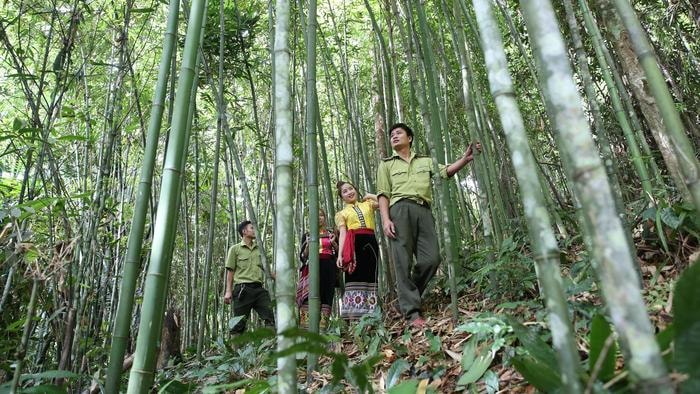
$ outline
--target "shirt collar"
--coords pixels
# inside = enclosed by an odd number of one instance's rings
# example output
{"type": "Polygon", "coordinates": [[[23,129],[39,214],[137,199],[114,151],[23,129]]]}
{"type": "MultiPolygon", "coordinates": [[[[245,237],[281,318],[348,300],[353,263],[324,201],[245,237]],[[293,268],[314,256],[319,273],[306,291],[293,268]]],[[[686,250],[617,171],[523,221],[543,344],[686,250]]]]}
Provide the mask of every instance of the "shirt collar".
{"type": "MultiPolygon", "coordinates": [[[[410,152],[409,161],[408,161],[409,163],[415,158],[416,154],[411,148],[410,152]]],[[[398,153],[394,151],[394,153],[392,156],[392,158],[398,158],[402,160],[404,160],[403,159],[398,153]]]]}
{"type": "Polygon", "coordinates": [[[250,247],[242,240],[241,239],[240,245],[243,247],[245,247],[252,250],[253,248],[254,250],[257,246],[257,242],[254,241],[250,247]]]}

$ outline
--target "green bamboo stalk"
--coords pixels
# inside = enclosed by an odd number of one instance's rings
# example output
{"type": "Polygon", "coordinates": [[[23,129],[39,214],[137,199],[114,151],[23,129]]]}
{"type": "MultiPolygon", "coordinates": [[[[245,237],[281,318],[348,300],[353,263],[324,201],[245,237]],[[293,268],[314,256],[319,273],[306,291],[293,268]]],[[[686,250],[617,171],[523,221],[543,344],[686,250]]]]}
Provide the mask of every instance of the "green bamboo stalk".
{"type": "MultiPolygon", "coordinates": [[[[606,26],[607,31],[610,37],[610,42],[614,45],[619,63],[626,76],[625,82],[614,73],[619,90],[623,95],[623,99],[638,138],[647,155],[651,157],[645,147],[646,141],[642,128],[637,118],[635,107],[626,93],[629,88],[636,99],[640,111],[646,121],[648,129],[656,142],[656,146],[660,152],[672,181],[676,185],[676,189],[683,199],[690,201],[693,197],[685,184],[679,161],[665,128],[660,110],[649,88],[644,71],[634,51],[632,42],[619,16],[610,0],[597,0],[597,7],[606,26]]],[[[606,54],[608,62],[611,66],[616,63],[610,53],[606,54]]]]}
{"type": "MultiPolygon", "coordinates": [[[[290,236],[293,232],[293,198],[292,181],[293,177],[292,120],[290,82],[290,63],[289,32],[290,5],[288,0],[278,0],[276,4],[275,38],[274,49],[275,67],[274,71],[275,135],[276,145],[275,168],[275,183],[277,215],[275,222],[275,251],[276,275],[279,280],[276,286],[277,314],[276,318],[278,339],[277,347],[280,352],[293,345],[294,339],[282,335],[285,331],[295,326],[294,319],[294,298],[295,288],[293,279],[294,275],[294,241],[290,236]]],[[[278,391],[283,394],[296,393],[296,360],[294,355],[278,358],[278,391]]]]}
{"type": "MultiPolygon", "coordinates": [[[[609,66],[611,65],[607,62],[603,53],[603,43],[600,34],[590,34],[603,78],[608,89],[615,114],[617,120],[627,141],[628,148],[630,151],[630,158],[640,180],[647,200],[651,200],[652,196],[652,187],[649,178],[648,172],[642,157],[637,141],[631,128],[621,101],[617,86],[613,81],[609,66]]],[[[587,5],[585,0],[578,0],[583,12],[584,22],[590,33],[596,28],[590,10],[587,5]]]]}
{"type": "Polygon", "coordinates": [[[139,272],[145,224],[151,195],[152,181],[166,93],[167,89],[170,64],[175,42],[178,20],[179,0],[170,0],[167,22],[157,81],[153,99],[139,184],[122,276],[122,280],[113,336],[105,385],[105,390],[109,393],[115,393],[119,392],[123,361],[129,336],[131,317],[134,301],[134,294],[139,272]]]}
{"type": "MultiPolygon", "coordinates": [[[[308,301],[309,321],[309,331],[319,333],[320,311],[320,278],[319,255],[319,211],[318,166],[317,123],[317,116],[318,108],[316,86],[316,54],[317,8],[316,0],[308,0],[308,7],[306,45],[306,106],[307,182],[307,188],[309,227],[309,297],[308,301]]],[[[311,372],[317,368],[318,355],[309,353],[307,365],[309,382],[312,376],[311,372]]]]}
{"type": "Polygon", "coordinates": [[[29,303],[27,309],[23,333],[19,347],[17,351],[17,360],[15,364],[15,368],[13,374],[13,379],[10,388],[10,394],[19,393],[18,388],[23,366],[25,361],[27,349],[32,329],[34,325],[34,316],[36,308],[37,292],[38,292],[39,280],[34,278],[29,303]]]}
{"type": "Polygon", "coordinates": [[[150,263],[144,290],[144,298],[134,361],[130,374],[128,393],[147,393],[153,383],[156,357],[156,346],[162,325],[167,291],[167,287],[178,213],[183,166],[185,162],[186,134],[190,109],[195,104],[191,100],[198,63],[198,50],[207,0],[193,0],[189,17],[181,70],[179,77],[170,141],[165,159],[165,165],[154,231],[153,245],[150,263]]]}
{"type": "MultiPolygon", "coordinates": [[[[453,13],[455,17],[454,27],[451,28],[455,36],[455,42],[454,46],[457,57],[459,59],[461,74],[461,96],[466,109],[465,113],[466,115],[467,129],[462,131],[468,141],[472,132],[479,136],[479,126],[476,116],[472,91],[472,69],[467,42],[464,32],[464,11],[466,7],[462,0],[453,2],[453,13]]],[[[492,225],[493,217],[489,214],[489,210],[484,203],[483,195],[477,195],[477,201],[479,209],[482,213],[483,221],[483,235],[487,250],[495,251],[495,243],[493,237],[492,225]]],[[[486,160],[486,156],[482,154],[475,157],[472,170],[479,190],[483,193],[487,188],[484,175],[482,169],[484,160],[486,160]]],[[[494,256],[492,252],[487,255],[488,262],[493,262],[494,256]]],[[[452,20],[448,18],[448,24],[452,20]]]]}
{"type": "Polygon", "coordinates": [[[624,105],[628,119],[637,140],[641,146],[643,154],[643,158],[654,179],[656,188],[655,192],[659,195],[666,197],[666,187],[645,136],[630,96],[618,70],[617,65],[604,41],[596,20],[589,8],[587,0],[579,0],[580,8],[583,10],[584,20],[587,29],[594,39],[600,43],[599,49],[602,49],[602,56],[597,55],[600,64],[602,68],[610,72],[615,86],[624,105]],[[609,66],[607,68],[603,67],[605,63],[609,66]]]}
{"type": "MultiPolygon", "coordinates": [[[[670,138],[673,149],[678,159],[681,172],[684,181],[692,197],[692,201],[687,201],[694,205],[696,209],[700,211],[700,164],[695,155],[693,147],[687,136],[682,122],[659,66],[644,29],[641,25],[634,9],[628,0],[614,0],[613,2],[627,30],[640,63],[646,75],[649,88],[659,108],[667,133],[670,138]]],[[[680,189],[684,185],[678,185],[680,189]]]]}
{"type": "Polygon", "coordinates": [[[316,93],[316,122],[318,129],[318,135],[319,139],[318,142],[321,147],[320,152],[322,179],[325,191],[324,196],[326,208],[326,212],[335,212],[336,210],[333,201],[333,192],[328,162],[327,147],[325,140],[318,102],[317,90],[316,93]]]}
{"type": "Polygon", "coordinates": [[[580,360],[575,346],[575,335],[570,322],[566,298],[563,288],[559,266],[559,258],[560,252],[552,229],[544,195],[537,173],[537,167],[529,145],[522,117],[517,104],[500,31],[489,0],[473,0],[474,9],[480,32],[491,92],[498,110],[518,182],[525,215],[528,223],[529,234],[535,256],[536,267],[549,317],[549,322],[556,353],[562,373],[561,377],[567,393],[581,393],[582,389],[578,376],[580,360]]]}
{"type": "MultiPolygon", "coordinates": [[[[424,7],[424,0],[421,0],[415,3],[419,23],[421,43],[420,51],[423,62],[428,92],[425,92],[427,97],[430,111],[430,134],[432,142],[431,147],[434,171],[439,174],[438,160],[445,161],[445,152],[439,116],[440,112],[437,95],[437,88],[435,80],[437,75],[432,47],[428,40],[430,32],[428,28],[424,7]]],[[[444,223],[447,225],[443,227],[444,246],[448,270],[450,291],[452,295],[451,300],[451,308],[455,321],[459,317],[456,298],[457,290],[456,286],[454,249],[452,244],[457,238],[453,218],[450,213],[454,211],[448,182],[438,177],[434,177],[435,189],[439,191],[441,206],[440,212],[444,223]]]]}
{"type": "Polygon", "coordinates": [[[375,34],[383,60],[381,63],[383,74],[383,85],[387,87],[384,94],[386,109],[385,124],[389,125],[393,124],[394,114],[394,101],[391,95],[393,94],[392,79],[392,72],[389,63],[390,59],[388,53],[387,47],[384,39],[371,6],[368,0],[364,0],[364,3],[371,21],[372,28],[375,34]],[[386,96],[388,92],[389,97],[386,96]]]}
{"type": "Polygon", "coordinates": [[[540,71],[541,85],[545,87],[546,103],[559,136],[558,141],[561,151],[568,158],[564,162],[571,166],[569,173],[575,188],[575,193],[581,203],[586,224],[582,227],[590,236],[590,250],[602,293],[621,341],[630,356],[628,366],[632,380],[641,383],[640,388],[652,387],[659,392],[669,392],[668,377],[646,310],[634,268],[633,254],[627,242],[602,162],[596,150],[587,122],[580,105],[581,99],[574,81],[565,46],[557,22],[552,5],[549,0],[528,0],[520,2],[540,71]]]}
{"type": "MultiPolygon", "coordinates": [[[[592,116],[599,149],[614,191],[614,194],[619,210],[624,211],[623,196],[623,192],[621,188],[613,154],[607,132],[604,127],[603,121],[593,79],[588,66],[588,57],[584,49],[579,27],[573,7],[572,0],[564,0],[563,3],[571,37],[574,46],[576,61],[581,79],[581,83],[585,92],[590,112],[592,116]]],[[[646,200],[650,198],[652,190],[651,184],[648,178],[641,180],[646,200]]]]}
{"type": "Polygon", "coordinates": [[[219,45],[219,82],[216,102],[217,106],[218,118],[214,152],[214,166],[211,184],[211,188],[208,230],[207,237],[207,247],[204,267],[204,271],[200,302],[200,313],[199,326],[197,338],[197,357],[200,361],[204,348],[204,339],[206,319],[209,302],[209,291],[211,264],[213,256],[213,243],[214,241],[217,205],[221,133],[223,132],[224,114],[226,110],[226,106],[223,99],[224,93],[223,81],[224,77],[223,63],[224,59],[225,21],[224,2],[220,0],[219,7],[219,20],[220,32],[219,36],[220,40],[219,45]]]}

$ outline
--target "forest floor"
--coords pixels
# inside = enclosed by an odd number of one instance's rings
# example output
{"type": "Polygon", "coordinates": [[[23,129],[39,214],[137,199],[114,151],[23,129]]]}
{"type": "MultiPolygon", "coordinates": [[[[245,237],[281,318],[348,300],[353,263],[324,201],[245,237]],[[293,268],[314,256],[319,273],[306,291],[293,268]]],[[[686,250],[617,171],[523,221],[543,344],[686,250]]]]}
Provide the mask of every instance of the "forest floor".
{"type": "MultiPolygon", "coordinates": [[[[543,303],[535,297],[520,301],[488,300],[477,290],[466,290],[458,300],[459,322],[453,321],[449,296],[436,289],[423,299],[428,324],[421,330],[410,327],[402,318],[394,305],[385,306],[384,316],[361,321],[339,329],[337,320],[332,325],[328,343],[322,344],[327,350],[319,357],[319,366],[308,385],[302,384],[306,392],[358,392],[371,391],[390,394],[471,392],[494,393],[530,393],[537,392],[510,363],[519,342],[505,322],[510,315],[529,328],[536,329],[541,337],[550,343],[543,303]],[[469,385],[458,384],[467,372],[462,366],[466,345],[474,335],[484,334],[474,330],[474,322],[487,322],[491,329],[502,322],[503,333],[492,331],[490,341],[478,341],[477,353],[491,353],[487,366],[469,385]],[[344,364],[338,368],[338,358],[343,358],[344,364]]],[[[197,391],[205,387],[204,392],[248,393],[269,392],[271,377],[275,376],[274,339],[258,340],[256,347],[238,345],[221,347],[222,354],[214,355],[202,364],[191,361],[175,366],[167,375],[185,382],[197,391]]],[[[644,283],[643,295],[653,324],[659,333],[671,323],[672,288],[683,266],[663,263],[669,258],[657,248],[639,243],[638,260],[644,283]]],[[[603,304],[591,278],[591,270],[583,275],[589,284],[569,293],[569,301],[574,311],[574,326],[577,333],[577,345],[582,361],[586,362],[589,352],[588,334],[592,315],[601,312],[603,304]]],[[[694,245],[681,260],[692,262],[698,260],[699,250],[694,245]]],[[[304,360],[298,360],[298,382],[307,382],[304,360]]],[[[617,374],[623,373],[622,360],[618,355],[617,374]]],[[[570,274],[564,267],[564,278],[570,274]]]]}

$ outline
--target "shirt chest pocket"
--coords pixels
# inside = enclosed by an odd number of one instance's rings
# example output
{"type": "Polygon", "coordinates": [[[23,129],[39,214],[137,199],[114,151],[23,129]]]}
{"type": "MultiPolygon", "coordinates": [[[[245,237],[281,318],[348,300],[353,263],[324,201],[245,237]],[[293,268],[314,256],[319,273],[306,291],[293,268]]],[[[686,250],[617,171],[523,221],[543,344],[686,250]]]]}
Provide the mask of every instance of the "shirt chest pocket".
{"type": "Polygon", "coordinates": [[[414,170],[415,181],[424,184],[429,183],[432,175],[432,169],[430,163],[421,163],[415,167],[414,170]]]}
{"type": "Polygon", "coordinates": [[[239,255],[238,258],[238,265],[243,268],[246,267],[246,268],[249,266],[250,262],[250,254],[247,254],[243,255],[239,255]]]}
{"type": "Polygon", "coordinates": [[[408,182],[409,178],[409,174],[406,168],[395,168],[390,171],[391,177],[391,181],[394,188],[400,188],[408,182]]]}

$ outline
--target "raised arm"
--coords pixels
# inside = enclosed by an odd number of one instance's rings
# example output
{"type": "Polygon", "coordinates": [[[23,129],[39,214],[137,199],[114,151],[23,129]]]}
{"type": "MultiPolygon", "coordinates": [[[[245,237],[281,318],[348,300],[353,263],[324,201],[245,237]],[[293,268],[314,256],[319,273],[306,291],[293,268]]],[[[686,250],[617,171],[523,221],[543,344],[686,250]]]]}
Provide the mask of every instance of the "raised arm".
{"type": "Polygon", "coordinates": [[[474,159],[474,149],[481,153],[481,146],[480,142],[476,142],[469,145],[465,151],[463,156],[447,166],[446,172],[448,177],[452,176],[461,169],[474,159]]]}

